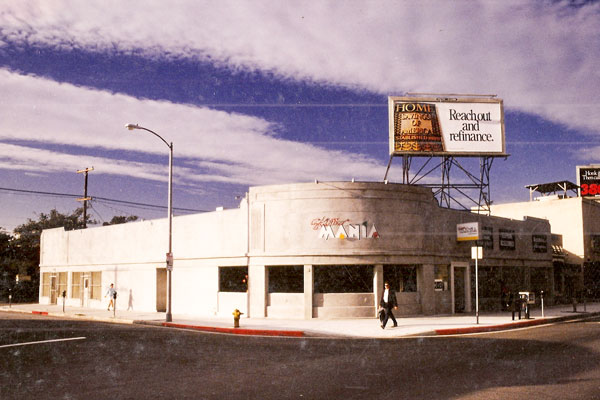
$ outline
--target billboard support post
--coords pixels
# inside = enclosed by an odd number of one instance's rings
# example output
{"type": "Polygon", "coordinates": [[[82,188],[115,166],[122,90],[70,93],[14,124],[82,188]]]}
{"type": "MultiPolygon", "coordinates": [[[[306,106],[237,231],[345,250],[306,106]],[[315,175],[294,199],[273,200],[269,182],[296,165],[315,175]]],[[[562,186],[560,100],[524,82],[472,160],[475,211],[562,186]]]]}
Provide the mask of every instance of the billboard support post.
{"type": "Polygon", "coordinates": [[[479,324],[479,305],[478,282],[478,260],[483,258],[482,250],[482,246],[474,246],[470,249],[472,249],[472,257],[475,261],[475,281],[476,303],[476,324],[479,324]]]}

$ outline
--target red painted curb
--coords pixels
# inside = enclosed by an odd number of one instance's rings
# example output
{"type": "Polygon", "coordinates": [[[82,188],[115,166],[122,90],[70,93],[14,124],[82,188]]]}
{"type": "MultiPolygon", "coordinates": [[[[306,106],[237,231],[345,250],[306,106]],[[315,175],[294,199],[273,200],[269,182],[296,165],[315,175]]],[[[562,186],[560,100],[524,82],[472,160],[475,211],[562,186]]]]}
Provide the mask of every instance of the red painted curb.
{"type": "Polygon", "coordinates": [[[31,311],[32,314],[43,315],[48,315],[48,312],[44,311],[31,311]]]}
{"type": "Polygon", "coordinates": [[[524,327],[539,325],[546,323],[548,323],[548,321],[544,319],[537,319],[535,320],[529,320],[492,326],[488,326],[461,328],[454,328],[435,330],[436,334],[441,335],[447,335],[464,334],[473,333],[490,332],[494,331],[514,329],[524,327]]]}
{"type": "Polygon", "coordinates": [[[267,330],[257,329],[235,328],[214,327],[190,325],[165,322],[163,321],[162,326],[169,327],[180,328],[222,333],[246,335],[276,336],[295,337],[304,337],[304,331],[282,330],[267,330]]]}

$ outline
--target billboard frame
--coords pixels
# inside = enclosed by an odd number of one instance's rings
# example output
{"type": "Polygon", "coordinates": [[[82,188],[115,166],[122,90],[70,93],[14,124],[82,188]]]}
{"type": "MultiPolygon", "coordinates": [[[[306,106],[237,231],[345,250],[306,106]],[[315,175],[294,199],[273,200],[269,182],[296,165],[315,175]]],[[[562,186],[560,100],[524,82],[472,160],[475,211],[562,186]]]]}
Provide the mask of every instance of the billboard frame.
{"type": "MultiPolygon", "coordinates": [[[[388,96],[388,117],[389,153],[391,157],[396,156],[421,156],[428,157],[432,156],[467,157],[507,157],[506,149],[505,128],[503,100],[493,95],[444,95],[411,94],[404,96],[388,96]],[[499,106],[500,118],[501,151],[450,151],[446,150],[440,151],[399,151],[395,150],[395,113],[394,108],[396,103],[414,103],[453,104],[496,104],[499,106]]],[[[443,138],[443,132],[440,133],[443,138]]]]}
{"type": "Polygon", "coordinates": [[[580,197],[596,199],[600,196],[600,164],[592,164],[590,165],[576,166],[576,171],[578,191],[578,196],[580,197]],[[582,174],[582,170],[590,170],[597,171],[597,178],[591,178],[585,182],[581,181],[582,174]]]}

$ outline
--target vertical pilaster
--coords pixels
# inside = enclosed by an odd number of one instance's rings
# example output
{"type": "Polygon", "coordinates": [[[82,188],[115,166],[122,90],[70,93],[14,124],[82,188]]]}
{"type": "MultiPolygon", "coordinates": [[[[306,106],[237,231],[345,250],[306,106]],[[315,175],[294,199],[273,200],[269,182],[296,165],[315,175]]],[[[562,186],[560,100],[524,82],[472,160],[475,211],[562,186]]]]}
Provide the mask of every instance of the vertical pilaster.
{"type": "Polygon", "coordinates": [[[468,312],[472,312],[473,310],[472,304],[471,287],[471,268],[470,264],[468,264],[466,269],[465,278],[464,276],[465,283],[464,281],[466,295],[465,296],[465,302],[466,300],[465,307],[465,311],[468,312]]]}
{"type": "Polygon", "coordinates": [[[249,273],[249,297],[250,301],[248,313],[248,316],[254,318],[262,318],[266,317],[266,300],[268,284],[267,279],[267,271],[265,265],[249,265],[248,271],[249,273]]]}
{"type": "Polygon", "coordinates": [[[455,266],[451,263],[450,270],[450,283],[449,281],[451,296],[451,313],[454,314],[456,313],[456,309],[455,311],[456,306],[455,295],[456,297],[455,290],[455,275],[454,277],[455,270],[455,266]]]}
{"type": "Polygon", "coordinates": [[[304,265],[304,319],[313,319],[313,292],[314,284],[313,265],[304,265]]]}
{"type": "Polygon", "coordinates": [[[374,294],[375,317],[377,314],[377,310],[379,306],[379,302],[381,298],[383,290],[383,264],[379,264],[374,266],[373,284],[374,294]]]}
{"type": "Polygon", "coordinates": [[[419,286],[419,290],[421,299],[422,313],[425,315],[431,315],[435,313],[435,295],[434,286],[435,266],[430,264],[425,264],[420,267],[420,273],[418,277],[420,282],[419,286]]]}

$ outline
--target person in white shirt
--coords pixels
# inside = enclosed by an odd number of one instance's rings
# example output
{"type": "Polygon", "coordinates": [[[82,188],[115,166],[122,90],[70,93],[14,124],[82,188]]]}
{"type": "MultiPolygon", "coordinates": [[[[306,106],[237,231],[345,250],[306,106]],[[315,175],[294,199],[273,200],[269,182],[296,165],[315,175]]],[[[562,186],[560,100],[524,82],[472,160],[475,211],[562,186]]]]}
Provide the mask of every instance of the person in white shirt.
{"type": "Polygon", "coordinates": [[[397,322],[391,308],[397,309],[398,305],[396,295],[394,290],[390,288],[389,282],[385,282],[385,288],[380,301],[380,307],[382,307],[384,311],[384,316],[381,322],[381,328],[385,329],[388,319],[391,318],[395,327],[398,327],[397,322]]]}
{"type": "Polygon", "coordinates": [[[105,299],[108,295],[110,300],[109,299],[108,309],[110,312],[110,307],[112,306],[114,311],[115,307],[115,306],[114,302],[116,298],[116,289],[114,288],[114,284],[111,283],[111,284],[107,291],[105,295],[105,299]]]}

